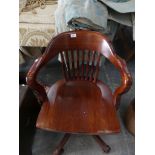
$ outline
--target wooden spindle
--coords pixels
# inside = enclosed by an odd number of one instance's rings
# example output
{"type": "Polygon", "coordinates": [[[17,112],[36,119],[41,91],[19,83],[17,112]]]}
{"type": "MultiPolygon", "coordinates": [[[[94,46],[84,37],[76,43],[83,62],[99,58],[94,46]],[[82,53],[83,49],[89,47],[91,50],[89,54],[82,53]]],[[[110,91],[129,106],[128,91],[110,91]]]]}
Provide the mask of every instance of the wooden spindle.
{"type": "Polygon", "coordinates": [[[79,56],[80,51],[78,49],[76,53],[77,55],[76,59],[77,57],[76,63],[77,61],[77,79],[80,79],[80,69],[79,56]]]}
{"type": "Polygon", "coordinates": [[[91,81],[95,78],[93,77],[95,70],[95,58],[96,52],[94,50],[92,53],[92,61],[91,66],[90,79],[89,80],[91,81]]]}
{"type": "Polygon", "coordinates": [[[74,52],[77,52],[73,50],[74,51],[70,51],[71,53],[71,59],[72,73],[72,79],[75,79],[75,64],[74,60],[75,62],[74,56],[74,52]]]}
{"type": "Polygon", "coordinates": [[[86,68],[86,73],[85,80],[88,80],[89,78],[89,72],[90,64],[89,66],[90,60],[90,51],[88,51],[87,54],[87,61],[86,59],[87,63],[86,68]]]}
{"type": "Polygon", "coordinates": [[[99,72],[99,68],[100,62],[101,54],[100,52],[97,58],[96,69],[96,70],[94,78],[94,81],[92,82],[96,82],[98,77],[99,72]]]}
{"type": "Polygon", "coordinates": [[[70,67],[69,58],[68,51],[65,51],[65,57],[67,69],[69,79],[71,79],[71,72],[70,67]]]}
{"type": "Polygon", "coordinates": [[[62,66],[63,74],[66,80],[68,80],[67,73],[66,65],[64,60],[64,56],[63,52],[60,52],[61,60],[62,66]]]}
{"type": "Polygon", "coordinates": [[[84,77],[84,64],[85,58],[84,60],[85,56],[85,51],[82,51],[82,65],[81,78],[83,81],[84,77]]]}

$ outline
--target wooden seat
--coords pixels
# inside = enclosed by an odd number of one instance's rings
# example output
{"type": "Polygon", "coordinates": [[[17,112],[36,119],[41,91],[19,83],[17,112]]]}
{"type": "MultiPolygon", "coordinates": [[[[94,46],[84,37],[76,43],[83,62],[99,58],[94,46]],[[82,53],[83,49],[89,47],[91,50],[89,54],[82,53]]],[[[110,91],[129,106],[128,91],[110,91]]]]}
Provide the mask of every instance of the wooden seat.
{"type": "Polygon", "coordinates": [[[119,132],[120,130],[119,122],[117,118],[116,110],[112,102],[112,94],[109,88],[101,82],[97,82],[97,85],[93,83],[89,82],[81,81],[72,81],[66,82],[62,80],[55,83],[50,89],[48,93],[48,97],[50,102],[50,104],[46,102],[42,104],[42,108],[37,121],[37,127],[53,131],[57,131],[71,133],[85,133],[89,134],[104,133],[108,133],[119,132]]]}
{"type": "Polygon", "coordinates": [[[82,30],[75,31],[71,31],[62,33],[52,39],[45,51],[45,52],[40,58],[35,61],[33,65],[30,69],[27,76],[27,82],[30,87],[35,90],[36,95],[37,94],[38,98],[43,104],[37,120],[36,126],[45,130],[47,130],[65,133],[64,137],[52,155],[60,155],[63,151],[63,147],[69,138],[70,134],[81,133],[92,135],[96,142],[100,145],[104,152],[109,152],[110,148],[97,134],[104,133],[116,133],[120,131],[119,123],[116,111],[119,108],[120,98],[122,94],[128,91],[131,85],[131,77],[124,60],[117,56],[113,49],[111,44],[105,36],[97,32],[82,30]],[[64,79],[58,81],[49,88],[44,85],[39,83],[36,79],[38,73],[41,68],[50,60],[54,58],[58,53],[61,57],[62,69],[64,75],[64,79]],[[98,79],[99,70],[102,56],[110,60],[111,63],[119,70],[122,80],[121,85],[112,93],[108,86],[98,79]]]}

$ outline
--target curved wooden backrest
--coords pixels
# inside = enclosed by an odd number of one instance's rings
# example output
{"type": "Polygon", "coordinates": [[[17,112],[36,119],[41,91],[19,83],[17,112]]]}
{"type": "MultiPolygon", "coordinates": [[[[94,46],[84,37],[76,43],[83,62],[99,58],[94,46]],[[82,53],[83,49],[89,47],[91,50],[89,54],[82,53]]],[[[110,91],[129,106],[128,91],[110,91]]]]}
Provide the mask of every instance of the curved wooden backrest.
{"type": "Polygon", "coordinates": [[[114,104],[118,103],[118,99],[119,99],[121,94],[128,90],[131,84],[131,77],[127,69],[125,61],[117,56],[114,51],[112,47],[111,42],[103,35],[97,32],[85,30],[77,30],[75,31],[71,31],[62,33],[53,38],[46,49],[44,54],[38,59],[36,61],[32,67],[31,68],[28,74],[27,79],[28,84],[38,92],[41,96],[41,100],[43,100],[47,99],[46,97],[46,93],[42,90],[44,89],[36,80],[36,76],[41,67],[46,64],[49,60],[56,56],[60,52],[64,75],[67,81],[68,80],[74,80],[78,79],[83,80],[89,80],[95,82],[96,82],[98,75],[100,59],[101,55],[105,56],[106,58],[110,60],[111,64],[112,62],[116,68],[118,68],[121,74],[122,80],[122,85],[116,89],[113,95],[114,99],[114,104]],[[81,67],[79,63],[80,58],[80,53],[82,53],[82,62],[81,67]],[[84,61],[86,61],[86,65],[85,74],[84,72],[84,61]]]}
{"type": "Polygon", "coordinates": [[[107,59],[111,60],[113,56],[113,50],[110,41],[103,35],[97,32],[84,30],[78,30],[74,31],[71,31],[62,33],[53,38],[46,49],[45,53],[46,56],[45,61],[48,61],[60,52],[65,51],[75,51],[73,50],[82,51],[86,51],[84,50],[91,51],[95,51],[100,53],[106,57],[107,59]]]}

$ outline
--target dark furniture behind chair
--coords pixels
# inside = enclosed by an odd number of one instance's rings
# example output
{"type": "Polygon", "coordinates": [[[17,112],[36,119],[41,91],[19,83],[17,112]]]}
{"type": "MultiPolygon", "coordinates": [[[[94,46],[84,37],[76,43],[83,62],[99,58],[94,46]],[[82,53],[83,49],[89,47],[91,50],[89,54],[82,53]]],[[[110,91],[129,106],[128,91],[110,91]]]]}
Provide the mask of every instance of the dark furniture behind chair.
{"type": "Polygon", "coordinates": [[[35,125],[39,111],[40,111],[40,106],[38,102],[36,97],[34,95],[31,89],[27,86],[20,85],[19,88],[19,154],[22,155],[32,155],[32,145],[35,132],[36,127],[35,126],[35,125]]]}
{"type": "Polygon", "coordinates": [[[30,87],[34,89],[37,94],[39,99],[43,103],[37,121],[36,126],[39,128],[51,131],[61,132],[65,133],[64,137],[52,155],[58,155],[63,151],[63,147],[67,141],[71,134],[76,134],[80,133],[92,135],[96,142],[100,145],[104,152],[109,152],[110,148],[99,136],[99,134],[105,134],[116,133],[120,132],[120,128],[119,121],[117,116],[116,109],[118,109],[121,95],[129,89],[131,85],[131,77],[127,69],[125,61],[116,55],[110,43],[106,37],[101,34],[97,32],[82,30],[77,30],[63,33],[53,38],[46,49],[44,54],[38,59],[34,63],[28,73],[27,78],[27,82],[30,87]],[[61,56],[62,68],[64,75],[64,79],[58,81],[50,87],[44,85],[39,83],[36,79],[40,69],[50,60],[54,58],[58,53],[61,56]],[[106,84],[99,80],[98,81],[98,77],[100,62],[102,56],[106,57],[120,72],[122,80],[121,86],[119,86],[113,93],[106,84]]]}

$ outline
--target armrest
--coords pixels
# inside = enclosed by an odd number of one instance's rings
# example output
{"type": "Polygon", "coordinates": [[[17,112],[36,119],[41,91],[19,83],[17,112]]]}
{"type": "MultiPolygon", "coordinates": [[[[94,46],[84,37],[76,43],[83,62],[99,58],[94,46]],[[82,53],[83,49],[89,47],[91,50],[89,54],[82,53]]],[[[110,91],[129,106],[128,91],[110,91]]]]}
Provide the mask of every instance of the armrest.
{"type": "Polygon", "coordinates": [[[120,73],[121,77],[121,85],[117,88],[116,89],[113,94],[113,102],[117,110],[119,107],[121,95],[127,92],[130,88],[132,84],[132,78],[127,68],[127,66],[125,60],[124,60],[115,54],[114,53],[115,58],[113,62],[114,64],[118,69],[120,73]]]}
{"type": "Polygon", "coordinates": [[[42,65],[42,57],[41,57],[37,59],[36,59],[32,66],[28,72],[26,79],[26,81],[29,87],[33,89],[36,93],[38,98],[41,102],[47,101],[48,100],[47,95],[45,89],[45,87],[39,83],[36,79],[38,73],[42,65]]]}

